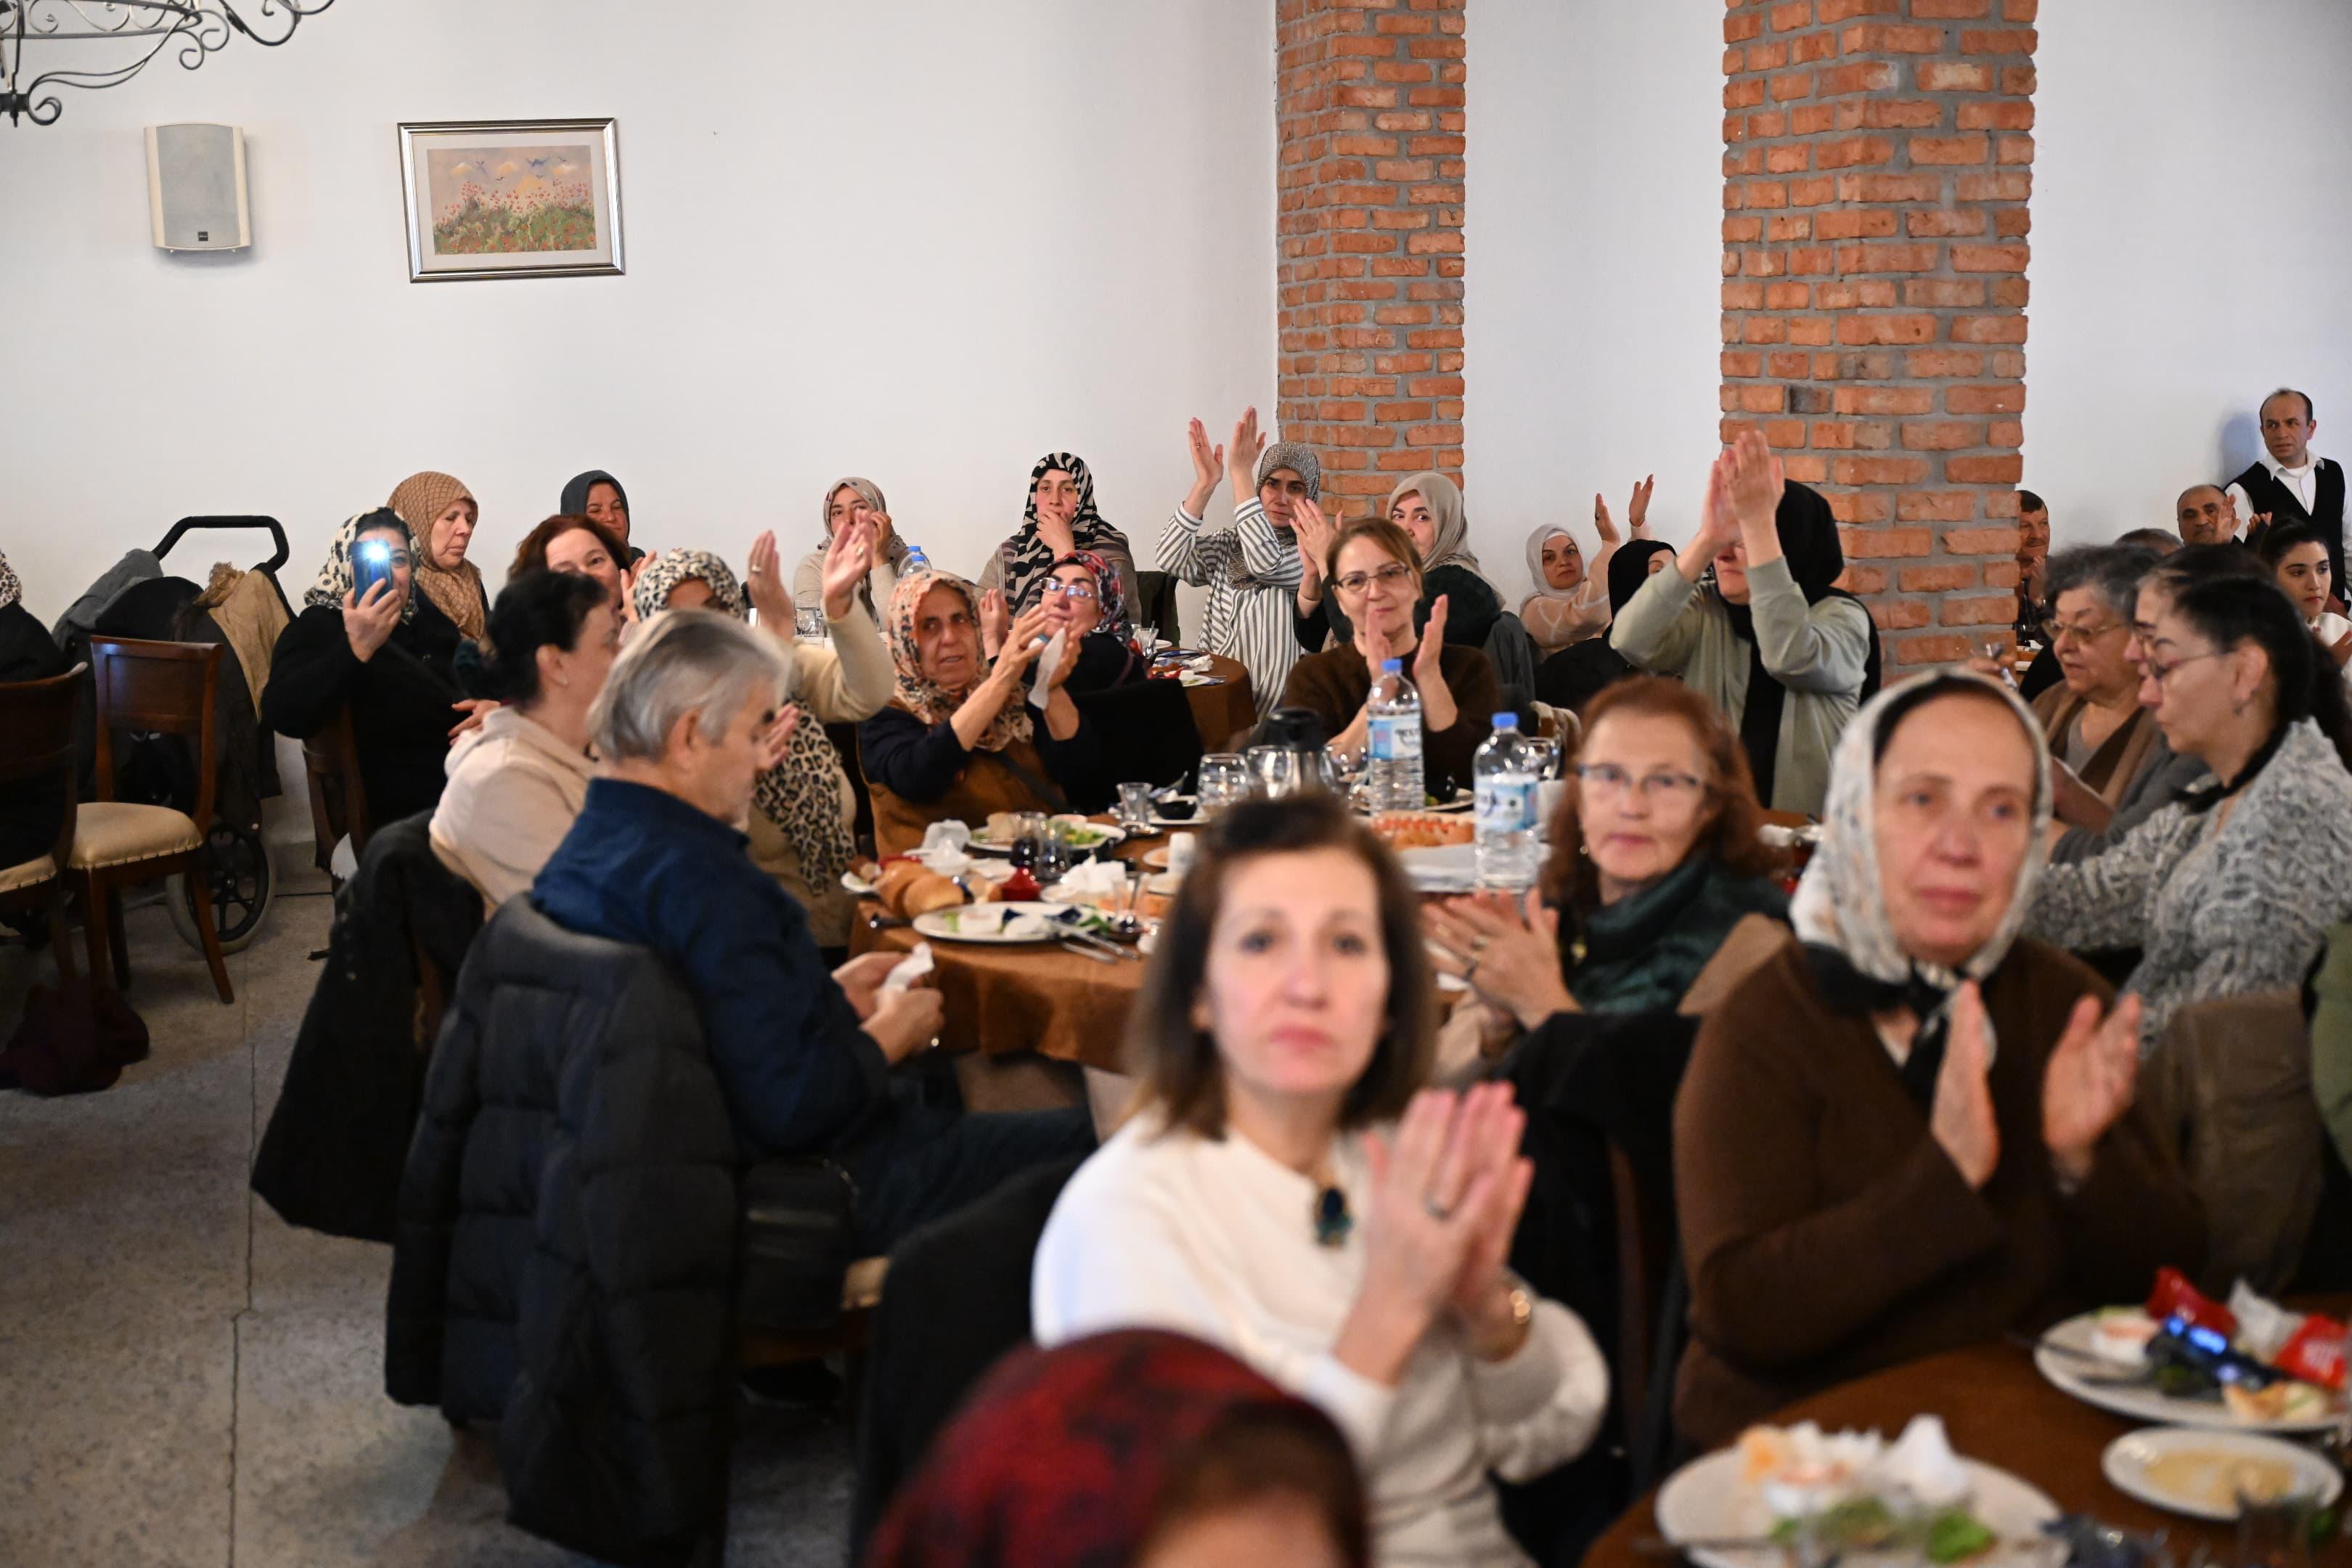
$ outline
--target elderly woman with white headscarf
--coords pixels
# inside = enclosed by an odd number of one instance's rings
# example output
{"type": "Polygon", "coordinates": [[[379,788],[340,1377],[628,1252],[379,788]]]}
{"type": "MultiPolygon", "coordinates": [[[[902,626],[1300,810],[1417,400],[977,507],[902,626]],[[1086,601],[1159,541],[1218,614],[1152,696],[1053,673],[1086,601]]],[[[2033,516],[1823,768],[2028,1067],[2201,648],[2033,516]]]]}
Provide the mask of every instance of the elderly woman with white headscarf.
{"type": "MultiPolygon", "coordinates": [[[[1503,601],[1467,544],[1468,525],[1461,490],[1452,480],[1432,470],[1410,475],[1391,490],[1385,516],[1409,536],[1419,552],[1423,591],[1413,613],[1416,633],[1426,626],[1433,602],[1444,596],[1450,612],[1441,630],[1444,643],[1483,648],[1503,610],[1503,601]]],[[[1354,642],[1354,627],[1334,595],[1326,594],[1320,562],[1338,525],[1328,523],[1318,531],[1302,522],[1300,533],[1303,571],[1296,603],[1295,633],[1302,647],[1311,652],[1324,647],[1327,631],[1341,647],[1354,642]]]]}
{"type": "Polygon", "coordinates": [[[1823,838],[1791,906],[1796,939],[1761,966],[1701,1026],[1675,1109],[1675,1186],[1694,1331],[1680,1368],[1675,1414],[1680,1436],[1703,1448],[1726,1441],[1777,1407],[1873,1371],[2011,1331],[2034,1332],[2078,1309],[2141,1296],[2159,1264],[2195,1269],[2205,1253],[2202,1212],[2150,1126],[2133,1110],[2140,1009],[2066,953],[2018,935],[2032,900],[2051,808],[2047,755],[2039,723],[2011,691],[1972,674],[1907,681],[1872,700],[1846,730],[1835,754],[1823,838]]]}
{"type": "MultiPolygon", "coordinates": [[[[1588,562],[1575,535],[1564,524],[1541,525],[1528,537],[1527,563],[1533,591],[1523,600],[1517,613],[1530,638],[1543,654],[1556,652],[1606,631],[1612,618],[1608,569],[1622,541],[1602,497],[1594,495],[1594,522],[1601,547],[1598,554],[1588,562]]],[[[1627,513],[1633,539],[1648,540],[1647,508],[1655,479],[1648,478],[1634,487],[1627,513]]]]}
{"type": "Polygon", "coordinates": [[[1322,528],[1320,460],[1310,447],[1294,441],[1267,442],[1253,406],[1237,422],[1229,446],[1212,447],[1201,420],[1192,419],[1188,435],[1195,482],[1164,527],[1158,545],[1160,567],[1187,584],[1208,589],[1203,647],[1210,652],[1236,659],[1248,670],[1259,719],[1271,710],[1299,656],[1292,627],[1292,600],[1301,578],[1300,529],[1322,528]],[[1208,506],[1221,477],[1229,480],[1235,502],[1232,527],[1203,530],[1208,506]]]}

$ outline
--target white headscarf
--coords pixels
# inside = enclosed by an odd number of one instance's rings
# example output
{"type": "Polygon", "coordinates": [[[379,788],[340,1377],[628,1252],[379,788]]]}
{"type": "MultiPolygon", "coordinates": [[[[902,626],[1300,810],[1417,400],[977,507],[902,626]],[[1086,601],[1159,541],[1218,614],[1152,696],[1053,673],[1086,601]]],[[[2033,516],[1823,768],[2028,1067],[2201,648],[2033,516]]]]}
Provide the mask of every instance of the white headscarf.
{"type": "Polygon", "coordinates": [[[1539,527],[1530,534],[1527,546],[1527,562],[1536,596],[1565,602],[1575,599],[1591,579],[1591,562],[1588,557],[1584,561],[1585,574],[1577,587],[1563,589],[1554,587],[1549,584],[1543,563],[1543,547],[1551,537],[1565,537],[1582,553],[1580,543],[1570,530],[1557,523],[1539,527]]]}

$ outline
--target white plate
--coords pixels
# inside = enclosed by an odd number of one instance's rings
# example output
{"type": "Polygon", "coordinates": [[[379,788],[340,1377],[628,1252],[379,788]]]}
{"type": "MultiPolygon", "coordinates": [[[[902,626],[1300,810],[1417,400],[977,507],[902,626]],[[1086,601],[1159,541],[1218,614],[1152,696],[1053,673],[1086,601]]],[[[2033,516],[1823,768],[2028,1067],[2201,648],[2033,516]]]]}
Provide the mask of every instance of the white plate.
{"type": "Polygon", "coordinates": [[[2095,1314],[2085,1313],[2055,1325],[2043,1337],[2047,1343],[2034,1351],[2035,1366],[2047,1382],[2086,1404],[2142,1422],[2241,1432],[2289,1434],[2326,1432],[2334,1426],[2334,1415],[2269,1421],[2241,1420],[2221,1401],[2176,1397],[2144,1384],[2104,1384],[2087,1380],[2100,1374],[2103,1368],[2076,1355],[2063,1354],[2053,1346],[2085,1352],[2090,1352],[2095,1314]]]}
{"type": "Polygon", "coordinates": [[[1412,848],[1398,852],[1398,859],[1418,890],[1424,893],[1467,893],[1476,889],[1475,847],[1472,843],[1412,848]]]}
{"type": "MultiPolygon", "coordinates": [[[[1145,878],[1142,888],[1145,892],[1172,897],[1181,886],[1181,879],[1166,872],[1160,872],[1145,878]]],[[[1058,882],[1043,889],[1040,896],[1043,901],[1055,905],[1084,904],[1087,900],[1068,889],[1066,883],[1058,882]]],[[[1113,898],[1123,903],[1125,896],[1124,889],[1118,892],[1094,895],[1097,898],[1113,898]]]]}
{"type": "Polygon", "coordinates": [[[912,928],[921,935],[937,940],[1001,945],[1055,941],[1060,933],[1059,906],[1041,901],[1021,901],[967,905],[923,913],[913,918],[912,928]],[[1047,922],[1045,929],[1020,934],[1007,934],[995,924],[1020,914],[1035,917],[1047,922]]]}
{"type": "Polygon", "coordinates": [[[839,878],[841,888],[857,897],[874,896],[877,890],[875,884],[856,875],[854,870],[845,870],[839,878]]]}
{"type": "MultiPolygon", "coordinates": [[[[1101,836],[1083,846],[1073,845],[1073,850],[1085,853],[1097,853],[1113,847],[1123,841],[1126,836],[1122,829],[1113,825],[1093,822],[1081,817],[1065,816],[1056,819],[1101,836]]],[[[1009,855],[1013,847],[1010,841],[991,838],[976,832],[971,839],[970,848],[993,855],[1009,855]]]]}
{"type": "Polygon", "coordinates": [[[2231,1465],[2252,1460],[2284,1467],[2294,1477],[2287,1495],[2316,1495],[2319,1508],[2332,1504],[2343,1489],[2343,1478],[2324,1459],[2313,1452],[2272,1436],[2169,1426],[2129,1433],[2110,1444],[2102,1456],[2102,1472],[2119,1490],[2152,1506],[2203,1520],[2234,1521],[2240,1514],[2231,1487],[2231,1465]],[[2183,1489],[2179,1478],[2155,1476],[2151,1468],[2167,1456],[2213,1456],[2211,1466],[2192,1466],[2202,1473],[2183,1489]]]}
{"type": "MultiPolygon", "coordinates": [[[[1660,1532],[1669,1541],[1741,1540],[1769,1536],[1775,1521],[1758,1488],[1742,1480],[1742,1457],[1735,1448],[1717,1451],[1686,1465],[1668,1479],[1658,1494],[1654,1510],[1660,1532]]],[[[1972,1485],[1970,1508],[1976,1518],[2005,1542],[2038,1537],[2043,1524],[2060,1516],[2057,1505],[2041,1491],[2010,1473],[1976,1460],[1962,1458],[1972,1485]]],[[[1705,1568],[1774,1568],[1786,1555],[1780,1547],[1693,1551],[1686,1555],[1705,1568]]],[[[1970,1562],[1970,1568],[2044,1568],[2052,1554],[1996,1550],[1970,1562]]]]}

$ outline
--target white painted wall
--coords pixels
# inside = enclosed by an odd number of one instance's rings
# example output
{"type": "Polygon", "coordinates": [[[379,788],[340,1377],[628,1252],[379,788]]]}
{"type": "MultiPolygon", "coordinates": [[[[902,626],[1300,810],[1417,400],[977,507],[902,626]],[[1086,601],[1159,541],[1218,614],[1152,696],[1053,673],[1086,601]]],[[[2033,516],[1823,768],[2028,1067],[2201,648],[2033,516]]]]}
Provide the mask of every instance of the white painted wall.
{"type": "MultiPolygon", "coordinates": [[[[332,525],[421,467],[454,471],[484,504],[474,556],[496,584],[517,541],[582,468],[610,468],[630,488],[640,543],[714,547],[739,564],[758,529],[777,526],[793,555],[814,542],[823,487],[853,470],[882,482],[900,526],[944,564],[972,570],[1018,520],[1033,459],[1066,447],[1094,464],[1102,510],[1144,553],[1189,478],[1182,423],[1271,403],[1274,362],[1273,16],[1267,0],[1104,5],[1097,0],[882,0],[700,7],[521,0],[353,0],[310,22],[279,51],[239,40],[194,74],[162,60],[129,87],[65,95],[65,118],[48,129],[0,125],[0,297],[10,301],[0,397],[0,542],[47,619],[127,548],[149,546],[183,513],[269,512],[298,536],[287,587],[306,584],[332,525]],[[406,282],[396,121],[605,114],[619,117],[628,276],[505,282],[406,282]],[[142,125],[184,120],[241,123],[248,140],[256,245],[238,256],[169,258],[148,243],[142,125]]],[[[196,540],[170,563],[193,576],[242,543],[196,540]]]]}
{"type": "Polygon", "coordinates": [[[1523,544],[1537,525],[1564,521],[1592,552],[1591,495],[1601,490],[1622,529],[1628,490],[1647,472],[1658,477],[1651,519],[1661,536],[1684,539],[1695,525],[1705,469],[1717,448],[1721,192],[1722,6],[1698,0],[1474,0],[1470,11],[1466,244],[1465,499],[1480,558],[1513,603],[1528,588],[1523,544]]]}
{"type": "Polygon", "coordinates": [[[2261,454],[2252,417],[2260,398],[2283,382],[2310,390],[2321,422],[2315,449],[2352,460],[2352,291],[2344,287],[2352,249],[2352,112],[2343,101],[2343,69],[2352,56],[2352,5],[2326,0],[2069,0],[2040,13],[2025,479],[2050,502],[2058,542],[2104,540],[2134,526],[2170,526],[2175,496],[2189,484],[2231,477],[2261,454]]]}

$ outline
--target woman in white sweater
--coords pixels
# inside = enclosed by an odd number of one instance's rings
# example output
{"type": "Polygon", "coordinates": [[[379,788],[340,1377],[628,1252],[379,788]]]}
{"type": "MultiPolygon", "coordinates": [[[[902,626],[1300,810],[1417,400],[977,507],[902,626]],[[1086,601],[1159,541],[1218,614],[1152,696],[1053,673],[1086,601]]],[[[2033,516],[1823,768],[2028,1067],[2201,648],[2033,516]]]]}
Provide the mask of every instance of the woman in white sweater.
{"type": "Polygon", "coordinates": [[[501,590],[488,619],[488,647],[470,643],[459,652],[457,668],[471,696],[495,700],[479,727],[457,740],[446,761],[447,781],[429,826],[430,841],[442,862],[477,889],[488,910],[528,889],[582,809],[593,766],[588,751],[588,711],[601,691],[618,648],[620,621],[604,584],[592,575],[527,568],[501,590]]]}
{"type": "Polygon", "coordinates": [[[1062,1194],[1039,1246],[1033,1285],[1034,1329],[1045,1345],[1121,1326],[1170,1328],[1218,1344],[1328,1411],[1347,1434],[1370,1480],[1379,1562],[1384,1564],[1517,1564],[1529,1561],[1505,1530],[1487,1473],[1529,1479],[1579,1455],[1591,1440],[1607,1403],[1608,1373],[1591,1336],[1570,1311],[1533,1296],[1504,1266],[1531,1172],[1517,1152],[1524,1118],[1501,1083],[1457,1095],[1423,1089],[1432,1055],[1432,983],[1412,893],[1393,861],[1335,801],[1311,796],[1245,804],[1221,820],[1186,879],[1131,1017],[1144,1093],[1137,1114],[1080,1170],[1062,1194]]]}

